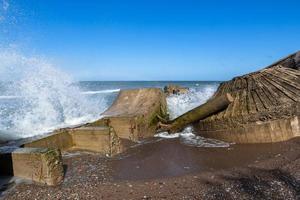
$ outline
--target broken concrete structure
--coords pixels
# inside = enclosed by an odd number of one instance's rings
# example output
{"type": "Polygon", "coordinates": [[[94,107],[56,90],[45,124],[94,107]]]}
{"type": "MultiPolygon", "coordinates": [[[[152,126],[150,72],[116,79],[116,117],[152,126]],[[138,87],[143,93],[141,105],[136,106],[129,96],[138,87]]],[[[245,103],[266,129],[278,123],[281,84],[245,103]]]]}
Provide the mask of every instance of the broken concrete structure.
{"type": "Polygon", "coordinates": [[[166,99],[164,94],[162,90],[157,88],[147,88],[143,89],[125,90],[120,92],[117,98],[113,104],[108,110],[103,113],[104,118],[97,121],[88,125],[89,126],[97,126],[105,124],[109,126],[113,127],[118,137],[132,141],[136,142],[137,141],[155,135],[158,121],[159,123],[159,116],[166,116],[166,99]]]}
{"type": "Polygon", "coordinates": [[[157,115],[162,116],[166,115],[166,100],[162,90],[155,88],[148,88],[146,89],[122,90],[119,95],[111,107],[101,115],[105,116],[105,117],[92,123],[87,124],[80,127],[60,129],[51,134],[24,144],[23,147],[32,147],[55,148],[59,149],[63,151],[70,150],[83,150],[96,152],[112,156],[122,152],[131,141],[135,142],[141,139],[152,136],[156,133],[157,124],[159,120],[157,115]]]}
{"type": "Polygon", "coordinates": [[[131,142],[154,135],[157,127],[158,119],[157,115],[165,116],[166,112],[166,100],[163,92],[159,89],[150,88],[148,89],[141,89],[121,91],[118,97],[112,106],[104,113],[105,117],[95,122],[80,127],[61,129],[43,137],[26,143],[21,146],[25,148],[19,148],[10,152],[0,152],[1,168],[2,175],[12,175],[48,185],[58,185],[63,179],[63,168],[60,150],[64,151],[73,150],[78,150],[91,151],[111,156],[113,156],[124,151],[131,142]]]}
{"type": "Polygon", "coordinates": [[[58,185],[63,178],[63,170],[60,151],[80,150],[96,152],[110,156],[113,156],[124,151],[130,145],[134,142],[147,137],[153,136],[156,132],[157,124],[159,120],[158,116],[162,116],[166,115],[166,100],[162,90],[154,88],[138,89],[121,91],[118,97],[110,108],[103,113],[104,118],[92,123],[84,125],[80,127],[60,129],[50,134],[23,144],[21,148],[8,153],[0,152],[0,157],[1,163],[7,163],[1,166],[4,174],[8,174],[31,180],[49,185],[58,185]]]}
{"type": "Polygon", "coordinates": [[[31,147],[50,148],[56,148],[61,150],[62,151],[68,150],[69,149],[73,147],[73,141],[72,136],[69,132],[69,129],[62,129],[55,131],[48,135],[42,136],[41,138],[37,139],[33,139],[33,141],[27,142],[24,145],[23,143],[23,147],[31,147]]]}
{"type": "Polygon", "coordinates": [[[34,147],[53,148],[57,148],[63,151],[72,150],[79,150],[90,151],[100,153],[106,155],[112,156],[122,152],[123,147],[120,141],[113,128],[106,126],[99,126],[97,127],[83,127],[62,129],[57,131],[54,133],[39,139],[24,144],[23,147],[34,147]]]}
{"type": "Polygon", "coordinates": [[[64,175],[61,153],[59,149],[35,148],[18,148],[10,151],[0,152],[1,170],[1,175],[11,175],[51,186],[60,184],[62,182],[64,175]]]}
{"type": "Polygon", "coordinates": [[[240,143],[263,143],[284,141],[294,137],[300,136],[300,72],[299,68],[300,62],[300,51],[287,57],[262,70],[234,78],[230,81],[224,82],[220,85],[216,93],[212,98],[216,98],[226,93],[231,94],[235,101],[228,106],[225,110],[200,121],[195,126],[198,133],[205,137],[214,138],[226,141],[240,143]]]}
{"type": "Polygon", "coordinates": [[[74,146],[71,148],[74,150],[86,150],[96,152],[103,153],[106,155],[113,156],[117,154],[122,152],[125,144],[121,144],[121,141],[114,131],[115,130],[111,127],[104,127],[98,126],[100,127],[82,127],[75,129],[71,130],[70,132],[72,136],[74,146]]]}

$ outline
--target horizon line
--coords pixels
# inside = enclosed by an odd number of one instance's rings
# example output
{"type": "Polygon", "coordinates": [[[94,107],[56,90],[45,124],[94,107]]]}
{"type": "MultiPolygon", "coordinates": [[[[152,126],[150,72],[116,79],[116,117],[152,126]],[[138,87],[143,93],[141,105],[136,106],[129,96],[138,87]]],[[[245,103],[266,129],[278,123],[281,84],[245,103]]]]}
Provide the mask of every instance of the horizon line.
{"type": "Polygon", "coordinates": [[[77,81],[82,82],[97,81],[102,82],[223,82],[227,80],[79,80],[77,81]]]}

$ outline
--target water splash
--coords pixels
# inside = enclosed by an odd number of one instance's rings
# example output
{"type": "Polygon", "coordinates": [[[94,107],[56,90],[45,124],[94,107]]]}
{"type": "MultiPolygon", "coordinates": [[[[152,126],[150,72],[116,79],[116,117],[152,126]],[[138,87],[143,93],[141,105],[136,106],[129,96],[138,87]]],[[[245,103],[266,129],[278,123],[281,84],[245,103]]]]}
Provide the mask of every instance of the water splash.
{"type": "MultiPolygon", "coordinates": [[[[185,94],[179,95],[173,95],[167,98],[168,110],[169,115],[171,119],[173,119],[198,106],[206,102],[215,92],[217,90],[218,84],[210,84],[208,85],[198,85],[197,84],[195,88],[191,88],[189,92],[185,94]]],[[[175,138],[179,138],[181,143],[185,145],[196,147],[229,147],[230,144],[222,141],[203,137],[195,135],[194,131],[192,126],[188,126],[181,132],[170,134],[167,132],[162,132],[155,135],[155,137],[167,138],[168,139],[175,138]]]]}
{"type": "Polygon", "coordinates": [[[191,88],[189,92],[185,94],[179,95],[172,95],[167,98],[168,110],[168,112],[171,120],[198,106],[206,102],[215,92],[217,90],[218,84],[208,84],[206,85],[199,85],[195,88],[191,88]]]}
{"type": "Polygon", "coordinates": [[[162,132],[155,135],[155,137],[166,138],[166,139],[179,138],[180,142],[185,145],[196,147],[212,147],[217,148],[215,147],[221,148],[225,148],[230,147],[230,143],[225,142],[218,140],[209,138],[205,138],[194,134],[194,131],[192,126],[188,126],[181,132],[170,134],[167,132],[162,132]]]}
{"type": "Polygon", "coordinates": [[[198,147],[217,147],[228,148],[230,145],[230,143],[225,142],[218,140],[209,138],[205,138],[194,134],[193,132],[193,128],[191,127],[187,127],[180,135],[180,141],[181,143],[189,146],[198,147]]]}
{"type": "Polygon", "coordinates": [[[0,107],[0,130],[12,134],[18,137],[28,137],[51,131],[57,128],[72,125],[83,123],[99,118],[101,113],[108,107],[106,100],[97,96],[97,98],[89,98],[81,92],[79,88],[71,77],[55,67],[45,59],[40,57],[29,57],[12,50],[2,50],[0,53],[0,80],[5,81],[0,84],[0,96],[14,97],[20,97],[13,100],[8,98],[5,103],[3,98],[0,107]]]}

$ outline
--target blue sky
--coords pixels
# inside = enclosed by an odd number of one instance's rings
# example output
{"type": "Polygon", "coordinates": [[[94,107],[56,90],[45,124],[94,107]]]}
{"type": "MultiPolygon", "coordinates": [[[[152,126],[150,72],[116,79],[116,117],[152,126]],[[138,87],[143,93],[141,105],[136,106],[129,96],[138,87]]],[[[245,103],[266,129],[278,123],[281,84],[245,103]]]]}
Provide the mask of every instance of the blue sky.
{"type": "Polygon", "coordinates": [[[59,67],[71,74],[79,80],[227,80],[233,77],[259,69],[288,54],[300,49],[300,1],[285,1],[275,0],[271,1],[255,0],[247,1],[213,0],[201,1],[183,0],[179,1],[173,0],[168,1],[164,0],[119,0],[96,1],[88,0],[82,1],[68,0],[3,0],[9,3],[9,17],[14,16],[16,22],[6,25],[10,31],[1,34],[3,40],[7,38],[22,47],[27,53],[42,55],[50,59],[59,67]]]}

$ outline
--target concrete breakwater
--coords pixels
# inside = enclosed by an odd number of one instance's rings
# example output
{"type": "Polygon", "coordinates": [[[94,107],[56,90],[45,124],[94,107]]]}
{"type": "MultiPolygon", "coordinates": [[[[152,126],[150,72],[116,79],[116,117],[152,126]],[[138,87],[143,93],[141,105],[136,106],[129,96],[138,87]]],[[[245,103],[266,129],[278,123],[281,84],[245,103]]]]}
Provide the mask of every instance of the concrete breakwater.
{"type": "Polygon", "coordinates": [[[2,175],[12,175],[42,183],[49,185],[55,185],[60,183],[63,179],[63,170],[56,172],[58,168],[62,170],[61,151],[81,150],[94,152],[109,156],[113,156],[122,152],[133,143],[144,138],[153,136],[156,132],[156,127],[159,120],[156,115],[162,116],[166,115],[166,100],[162,90],[153,88],[143,89],[127,90],[121,91],[118,97],[114,103],[108,110],[103,113],[105,117],[92,123],[87,124],[80,127],[60,129],[45,137],[24,143],[20,149],[12,149],[11,151],[1,152],[0,157],[1,163],[7,170],[1,172],[2,175]],[[50,159],[42,159],[45,152],[51,152],[55,150],[56,154],[47,154],[50,159]],[[42,172],[47,171],[48,176],[38,173],[35,169],[43,169],[42,172]]]}
{"type": "Polygon", "coordinates": [[[199,121],[195,126],[197,130],[202,136],[219,139],[227,142],[244,143],[264,143],[284,141],[300,135],[300,52],[297,52],[261,70],[248,74],[242,76],[236,77],[229,81],[222,83],[215,94],[212,98],[216,98],[226,93],[230,93],[235,100],[224,110],[211,116],[199,121]]]}
{"type": "MultiPolygon", "coordinates": [[[[300,136],[299,122],[300,118],[300,73],[299,69],[300,59],[300,53],[298,52],[262,70],[242,76],[221,84],[214,96],[205,104],[194,109],[194,111],[205,111],[205,116],[196,112],[188,112],[182,116],[184,123],[176,122],[176,130],[180,130],[190,123],[194,126],[197,134],[210,138],[214,138],[237,143],[263,143],[284,141],[294,137],[300,136]],[[230,100],[222,101],[220,105],[217,100],[224,96],[230,96],[230,100]],[[196,120],[195,116],[203,116],[196,120]],[[187,116],[193,114],[193,117],[187,116]]],[[[103,113],[104,117],[96,121],[79,127],[60,129],[45,137],[24,143],[20,148],[0,153],[1,164],[7,170],[2,170],[1,173],[20,177],[49,185],[58,185],[63,179],[63,171],[61,151],[83,150],[90,151],[109,156],[113,156],[124,151],[133,144],[145,138],[154,136],[160,122],[166,123],[167,117],[167,108],[165,95],[161,89],[155,88],[122,90],[111,107],[103,113]]]]}

